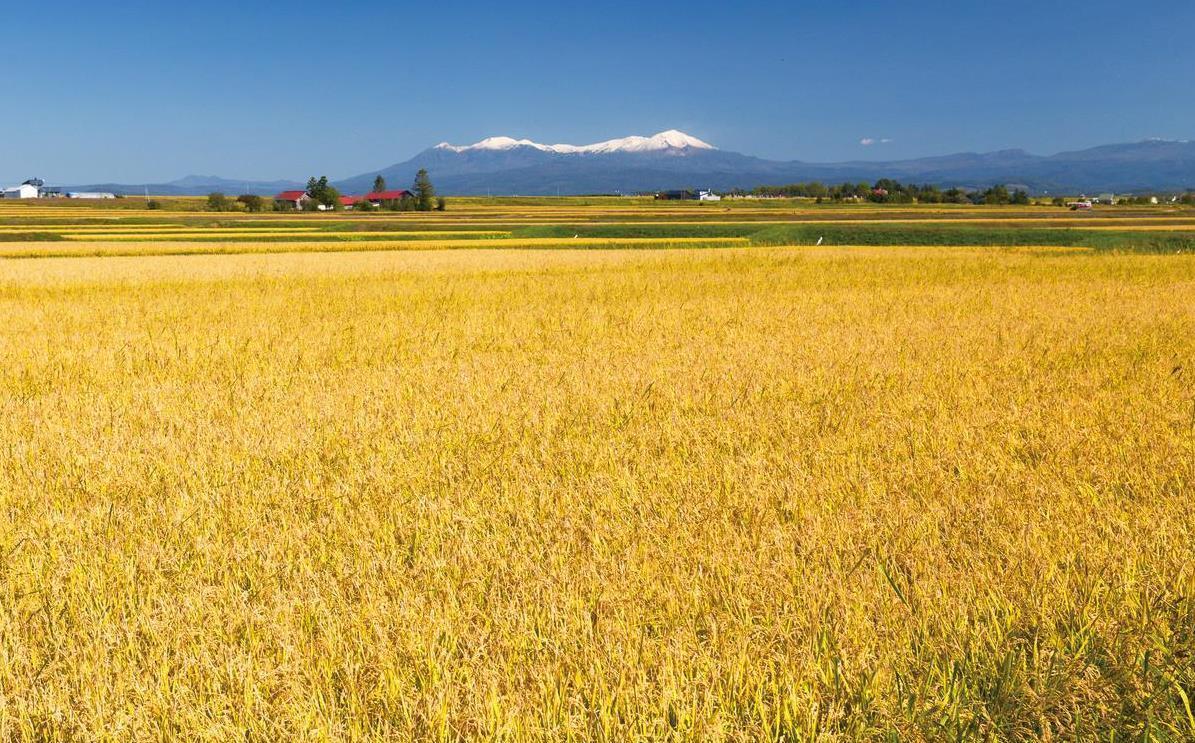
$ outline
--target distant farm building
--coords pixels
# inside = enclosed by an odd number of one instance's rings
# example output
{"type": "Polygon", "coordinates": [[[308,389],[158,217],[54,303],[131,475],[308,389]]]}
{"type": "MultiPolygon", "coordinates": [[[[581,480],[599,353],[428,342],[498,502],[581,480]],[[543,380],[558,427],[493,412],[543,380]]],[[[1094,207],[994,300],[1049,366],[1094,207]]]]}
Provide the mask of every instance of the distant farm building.
{"type": "MultiPolygon", "coordinates": [[[[377,208],[391,202],[397,202],[409,197],[413,198],[414,194],[410,190],[400,189],[377,192],[371,192],[362,196],[348,195],[340,196],[340,206],[346,209],[351,209],[364,202],[368,202],[377,208]]],[[[293,190],[279,193],[274,198],[275,203],[280,208],[302,209],[306,203],[312,199],[304,190],[293,190]]]]}
{"type": "Polygon", "coordinates": [[[274,200],[276,205],[280,207],[287,207],[295,209],[301,209],[304,203],[311,200],[305,190],[292,190],[290,191],[284,191],[275,196],[274,200]]]}
{"type": "Polygon", "coordinates": [[[39,187],[29,183],[25,183],[18,186],[3,189],[0,193],[0,198],[9,199],[35,199],[39,197],[40,193],[39,187]]]}
{"type": "Polygon", "coordinates": [[[11,199],[61,198],[63,197],[81,199],[116,199],[116,194],[107,192],[72,192],[64,194],[61,188],[45,186],[44,181],[38,178],[32,178],[17,186],[0,190],[0,198],[11,199]]]}
{"type": "Polygon", "coordinates": [[[413,193],[407,190],[400,189],[375,192],[371,192],[360,198],[368,201],[375,206],[380,206],[387,202],[400,201],[405,197],[414,197],[413,193]]]}

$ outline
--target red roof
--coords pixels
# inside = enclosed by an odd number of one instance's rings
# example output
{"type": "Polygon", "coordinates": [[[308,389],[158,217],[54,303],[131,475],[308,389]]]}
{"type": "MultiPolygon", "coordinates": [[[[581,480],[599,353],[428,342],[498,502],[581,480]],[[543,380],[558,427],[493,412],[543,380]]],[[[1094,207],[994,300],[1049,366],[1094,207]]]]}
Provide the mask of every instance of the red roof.
{"type": "Polygon", "coordinates": [[[362,201],[363,197],[355,196],[342,196],[340,199],[341,204],[344,206],[351,206],[356,204],[361,201],[362,201]]]}
{"type": "Polygon", "coordinates": [[[278,194],[275,198],[276,200],[293,201],[297,201],[307,194],[304,190],[292,190],[290,191],[285,191],[278,194]]]}
{"type": "Polygon", "coordinates": [[[409,190],[387,190],[389,191],[373,192],[367,194],[364,198],[370,201],[385,201],[398,200],[411,193],[409,190]]]}

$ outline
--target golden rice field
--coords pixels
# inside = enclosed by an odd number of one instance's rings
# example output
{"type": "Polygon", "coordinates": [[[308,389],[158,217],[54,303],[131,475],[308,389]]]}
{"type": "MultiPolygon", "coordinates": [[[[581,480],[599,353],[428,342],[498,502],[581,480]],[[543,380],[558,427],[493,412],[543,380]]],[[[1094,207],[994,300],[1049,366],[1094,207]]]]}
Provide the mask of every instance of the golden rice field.
{"type": "MultiPolygon", "coordinates": [[[[22,232],[74,232],[101,208],[45,218],[0,205],[0,371],[0,740],[495,740],[514,741],[1193,740],[1195,727],[1195,255],[1079,247],[760,245],[748,238],[491,236],[477,225],[494,212],[571,225],[552,210],[603,220],[614,208],[492,201],[440,215],[389,217],[381,232],[422,230],[421,240],[313,241],[310,232],[279,232],[272,242],[222,238],[277,219],[242,215],[202,225],[156,211],[144,230],[106,223],[85,241],[23,241],[22,232]],[[170,233],[207,230],[212,241],[180,242],[170,233]]],[[[686,211],[644,204],[631,217],[686,224],[686,211]]],[[[337,215],[317,229],[348,235],[368,218],[337,215]]]]}

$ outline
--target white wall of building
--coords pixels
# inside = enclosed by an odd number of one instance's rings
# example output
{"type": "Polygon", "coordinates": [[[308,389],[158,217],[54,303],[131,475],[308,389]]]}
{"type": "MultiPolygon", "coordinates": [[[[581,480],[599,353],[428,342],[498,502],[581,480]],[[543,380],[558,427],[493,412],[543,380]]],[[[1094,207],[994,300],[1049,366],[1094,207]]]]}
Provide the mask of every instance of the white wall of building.
{"type": "Polygon", "coordinates": [[[24,184],[23,185],[5,189],[0,193],[0,197],[7,199],[34,199],[38,197],[39,193],[39,189],[35,186],[24,184]]]}

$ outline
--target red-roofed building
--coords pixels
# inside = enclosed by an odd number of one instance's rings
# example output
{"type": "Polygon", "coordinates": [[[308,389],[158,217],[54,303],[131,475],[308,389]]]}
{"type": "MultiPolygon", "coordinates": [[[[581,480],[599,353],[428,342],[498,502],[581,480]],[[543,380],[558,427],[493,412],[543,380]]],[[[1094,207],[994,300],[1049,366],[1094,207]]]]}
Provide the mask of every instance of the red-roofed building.
{"type": "Polygon", "coordinates": [[[385,191],[367,193],[363,198],[371,202],[376,206],[380,206],[383,202],[394,201],[398,201],[407,196],[414,196],[409,190],[389,190],[385,191]]]}
{"type": "MultiPolygon", "coordinates": [[[[408,190],[401,189],[369,193],[363,196],[355,196],[349,195],[340,197],[340,204],[342,208],[351,209],[363,202],[369,201],[374,207],[380,207],[385,203],[399,201],[407,197],[413,197],[413,193],[408,190]]],[[[311,197],[303,190],[283,191],[274,197],[274,201],[281,207],[299,210],[303,208],[304,204],[310,201],[311,197]]],[[[321,205],[321,210],[325,209],[321,205]]]]}
{"type": "Polygon", "coordinates": [[[292,190],[282,192],[275,196],[274,200],[276,204],[285,204],[288,208],[301,209],[303,204],[311,199],[305,190],[292,190]]]}

